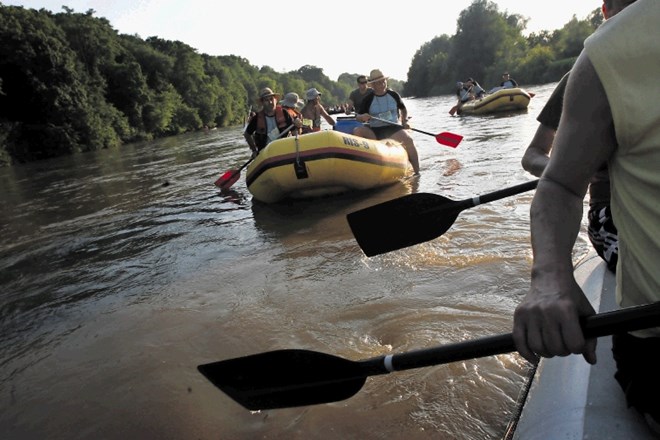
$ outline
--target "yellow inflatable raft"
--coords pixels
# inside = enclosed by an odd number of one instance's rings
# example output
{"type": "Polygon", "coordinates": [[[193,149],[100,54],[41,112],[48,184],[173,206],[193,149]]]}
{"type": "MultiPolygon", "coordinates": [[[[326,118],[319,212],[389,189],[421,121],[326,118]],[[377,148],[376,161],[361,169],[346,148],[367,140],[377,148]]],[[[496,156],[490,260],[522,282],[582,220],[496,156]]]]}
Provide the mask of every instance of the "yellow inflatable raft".
{"type": "Polygon", "coordinates": [[[309,198],[341,193],[346,191],[370,189],[394,183],[404,176],[408,168],[408,156],[403,147],[393,142],[378,141],[370,140],[337,131],[326,130],[299,136],[280,139],[271,142],[248,167],[246,178],[248,189],[257,200],[267,203],[272,203],[288,198],[309,198]]]}
{"type": "Polygon", "coordinates": [[[527,108],[531,98],[530,94],[522,88],[508,88],[498,90],[491,94],[487,95],[482,98],[467,102],[460,106],[457,114],[476,115],[508,111],[523,110],[527,108]]]}

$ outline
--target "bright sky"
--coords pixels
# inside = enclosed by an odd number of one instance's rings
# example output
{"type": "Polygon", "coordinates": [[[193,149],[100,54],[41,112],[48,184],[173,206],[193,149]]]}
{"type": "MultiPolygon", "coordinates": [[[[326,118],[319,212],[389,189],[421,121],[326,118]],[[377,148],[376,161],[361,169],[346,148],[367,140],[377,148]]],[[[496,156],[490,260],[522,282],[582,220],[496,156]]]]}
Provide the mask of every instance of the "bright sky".
{"type": "MultiPolygon", "coordinates": [[[[120,34],[136,34],[145,39],[151,36],[184,42],[202,53],[213,55],[236,55],[247,59],[251,64],[259,67],[266,65],[280,72],[287,72],[308,65],[319,67],[334,81],[343,72],[368,74],[371,69],[378,68],[392,78],[406,80],[411,60],[418,49],[436,36],[444,34],[454,35],[459,13],[471,4],[471,0],[411,0],[395,1],[387,0],[358,2],[342,0],[321,3],[262,0],[215,1],[205,0],[0,0],[2,4],[62,12],[63,4],[82,14],[93,8],[96,17],[105,17],[120,34]]],[[[598,0],[557,0],[550,2],[538,2],[534,0],[494,0],[501,11],[520,14],[528,18],[527,32],[559,29],[575,15],[582,20],[602,3],[598,0]]]]}

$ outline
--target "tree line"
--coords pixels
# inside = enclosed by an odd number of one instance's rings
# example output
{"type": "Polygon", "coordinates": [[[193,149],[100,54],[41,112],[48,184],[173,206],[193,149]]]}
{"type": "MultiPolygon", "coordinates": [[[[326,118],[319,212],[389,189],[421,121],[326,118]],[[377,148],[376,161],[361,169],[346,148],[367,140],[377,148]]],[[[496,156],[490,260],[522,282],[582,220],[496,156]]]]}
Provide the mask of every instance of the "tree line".
{"type": "Polygon", "coordinates": [[[570,70],[582,49],[584,41],[604,20],[600,8],[596,8],[586,19],[580,20],[574,17],[560,29],[523,35],[528,20],[520,15],[500,12],[496,4],[487,0],[475,0],[458,15],[456,32],[453,36],[441,35],[424,44],[413,57],[408,73],[408,79],[403,90],[405,96],[427,97],[451,93],[456,89],[456,82],[472,77],[487,90],[501,83],[501,74],[508,71],[520,84],[541,84],[557,81],[570,70]]]}
{"type": "MultiPolygon", "coordinates": [[[[305,65],[297,70],[283,73],[266,66],[259,68],[240,56],[212,56],[201,54],[185,43],[153,37],[143,39],[136,35],[119,34],[107,19],[95,17],[94,9],[80,14],[66,7],[59,13],[0,4],[0,166],[26,162],[80,152],[116,147],[125,143],[179,134],[204,128],[223,127],[242,124],[260,89],[266,87],[285,93],[291,91],[301,93],[314,86],[321,91],[327,105],[344,103],[355,86],[358,73],[342,73],[336,82],[327,77],[320,67],[305,65]]],[[[503,70],[509,70],[518,80],[528,84],[555,81],[568,71],[582,47],[582,41],[603,21],[598,9],[585,20],[574,19],[559,30],[522,37],[526,19],[498,11],[497,5],[486,0],[475,0],[460,15],[455,36],[442,35],[423,45],[411,61],[406,83],[391,79],[390,86],[405,96],[431,96],[452,93],[455,81],[468,75],[487,83],[498,78],[503,70]]]]}

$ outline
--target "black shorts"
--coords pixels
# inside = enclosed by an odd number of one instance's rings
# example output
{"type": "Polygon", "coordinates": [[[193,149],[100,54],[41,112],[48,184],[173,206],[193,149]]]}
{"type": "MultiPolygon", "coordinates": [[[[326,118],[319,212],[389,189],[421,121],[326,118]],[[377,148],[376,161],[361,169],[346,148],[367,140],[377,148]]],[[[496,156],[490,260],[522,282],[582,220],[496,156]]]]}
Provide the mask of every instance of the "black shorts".
{"type": "Polygon", "coordinates": [[[399,131],[403,129],[403,128],[397,126],[391,125],[386,126],[378,127],[370,127],[376,136],[377,139],[380,140],[390,138],[394,134],[399,131]]]}
{"type": "Polygon", "coordinates": [[[658,400],[660,393],[660,362],[657,355],[660,350],[660,337],[640,338],[627,334],[615,334],[612,338],[612,350],[617,369],[615,377],[623,390],[629,407],[633,407],[641,413],[650,415],[656,422],[660,423],[660,404],[658,400]]]}
{"type": "Polygon", "coordinates": [[[588,236],[594,248],[598,254],[607,264],[608,269],[615,272],[618,258],[618,237],[617,230],[612,219],[610,207],[601,205],[590,207],[588,214],[588,236]]]}

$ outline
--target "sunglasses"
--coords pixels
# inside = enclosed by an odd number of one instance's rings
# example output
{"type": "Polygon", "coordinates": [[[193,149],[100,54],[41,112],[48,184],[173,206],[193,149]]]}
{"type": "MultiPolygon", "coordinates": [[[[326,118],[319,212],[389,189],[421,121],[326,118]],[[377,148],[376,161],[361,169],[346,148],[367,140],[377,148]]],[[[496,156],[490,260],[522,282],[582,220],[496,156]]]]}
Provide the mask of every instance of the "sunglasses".
{"type": "Polygon", "coordinates": [[[359,84],[367,84],[367,81],[359,81],[359,84]]]}

